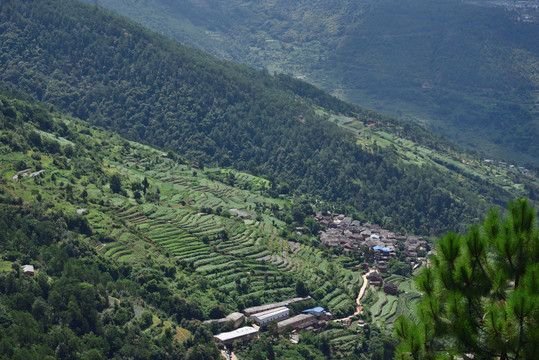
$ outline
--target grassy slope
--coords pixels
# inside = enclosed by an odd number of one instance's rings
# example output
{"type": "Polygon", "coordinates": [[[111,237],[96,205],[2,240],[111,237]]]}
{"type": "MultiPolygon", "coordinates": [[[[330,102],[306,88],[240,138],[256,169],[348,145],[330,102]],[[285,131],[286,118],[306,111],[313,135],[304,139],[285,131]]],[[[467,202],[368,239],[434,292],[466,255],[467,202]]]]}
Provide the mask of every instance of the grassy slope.
{"type": "MultiPolygon", "coordinates": [[[[93,232],[91,244],[101,255],[119,264],[127,262],[142,270],[148,266],[174,265],[183,270],[170,282],[171,289],[201,303],[206,317],[210,308],[219,302],[229,311],[253,301],[266,302],[295,296],[295,279],[302,279],[312,290],[318,304],[328,307],[337,317],[352,311],[357,290],[361,285],[360,273],[355,267],[343,266],[342,259],[330,255],[326,252],[306,245],[283,240],[277,233],[284,224],[276,218],[270,208],[282,209],[290,204],[289,200],[268,198],[261,195],[261,190],[270,185],[267,180],[230,169],[197,169],[189,164],[174,160],[156,149],[123,139],[119,136],[89,125],[77,119],[56,113],[53,129],[64,129],[64,137],[54,130],[38,131],[36,119],[27,118],[27,128],[64,147],[73,146],[77,155],[71,159],[61,154],[50,154],[35,147],[22,151],[15,151],[6,144],[7,129],[0,131],[0,137],[4,143],[0,149],[0,178],[2,193],[20,197],[30,204],[39,201],[50,206],[50,211],[60,210],[71,215],[79,209],[85,209],[81,216],[88,220],[93,232]],[[100,175],[121,175],[125,195],[111,193],[105,176],[100,175]],[[137,202],[130,187],[132,182],[140,183],[146,177],[150,183],[147,195],[137,202]],[[25,162],[31,173],[39,168],[46,171],[34,178],[21,175],[17,181],[13,179],[19,161],[25,162]],[[247,216],[243,219],[209,213],[218,208],[227,210],[236,209],[247,216]],[[238,291],[237,279],[248,284],[246,290],[238,291]],[[157,194],[157,188],[159,192],[158,200],[150,201],[150,194],[157,194]],[[86,158],[93,167],[80,167],[86,158]],[[89,193],[86,200],[81,196],[84,189],[89,193]],[[222,295],[209,295],[212,288],[222,295]],[[65,163],[77,165],[66,169],[65,163]],[[67,186],[72,186],[70,197],[67,186]],[[235,186],[227,185],[233,179],[235,186]]],[[[380,308],[372,309],[375,323],[380,326],[390,325],[396,316],[408,310],[417,297],[408,279],[397,277],[391,281],[399,283],[402,293],[380,308]]],[[[364,146],[375,140],[382,146],[390,146],[394,142],[405,148],[414,145],[393,139],[393,135],[345,117],[330,118],[348,129],[360,128],[358,141],[364,146]]],[[[323,331],[329,338],[334,351],[345,354],[357,346],[360,335],[353,322],[351,327],[323,331]]],[[[409,161],[430,161],[431,150],[415,148],[409,161]]],[[[3,103],[13,105],[21,117],[26,103],[3,98],[3,103]]],[[[147,332],[164,331],[171,324],[165,320],[161,329],[157,318],[147,332]]],[[[186,330],[178,327],[175,336],[181,342],[190,336],[186,330]]],[[[0,271],[9,271],[11,262],[0,262],[0,271]]]]}
{"type": "MultiPolygon", "coordinates": [[[[285,76],[274,77],[232,63],[221,61],[152,33],[132,22],[74,1],[64,2],[49,0],[18,4],[14,15],[5,10],[0,15],[4,21],[0,29],[2,52],[0,77],[20,89],[95,124],[111,128],[132,140],[141,140],[159,147],[181,152],[191,158],[238,168],[278,179],[301,192],[328,202],[330,206],[352,206],[374,221],[385,217],[384,225],[404,230],[422,232],[439,233],[451,228],[464,227],[475,220],[490,204],[476,196],[476,188],[462,187],[449,177],[441,177],[429,167],[416,167],[402,162],[396,154],[380,148],[364,149],[358,147],[353,137],[315,114],[313,104],[327,107],[333,112],[342,112],[386,123],[396,122],[339,101],[309,85],[285,76]]],[[[438,146],[450,146],[421,129],[401,123],[396,125],[403,136],[438,146]]],[[[502,203],[509,199],[507,192],[486,189],[480,184],[473,184],[495,197],[494,203],[502,203]]]]}

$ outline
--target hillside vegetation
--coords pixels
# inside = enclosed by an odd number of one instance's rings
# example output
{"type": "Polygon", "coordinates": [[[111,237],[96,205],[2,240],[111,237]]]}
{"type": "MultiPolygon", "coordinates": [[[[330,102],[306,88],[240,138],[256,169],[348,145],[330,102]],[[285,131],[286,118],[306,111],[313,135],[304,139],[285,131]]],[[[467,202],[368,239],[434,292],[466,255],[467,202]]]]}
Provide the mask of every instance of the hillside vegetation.
{"type": "MultiPolygon", "coordinates": [[[[328,251],[310,234],[299,237],[288,232],[310,213],[305,204],[260,195],[269,185],[267,180],[229,169],[199,169],[172,152],[167,154],[89,125],[75,118],[55,113],[23,96],[4,93],[0,96],[0,302],[1,358],[46,358],[112,358],[116,356],[143,358],[219,358],[211,334],[227,328],[199,326],[201,320],[221,317],[243,308],[310,294],[315,300],[304,306],[323,305],[337,317],[351,314],[355,308],[355,297],[361,284],[359,269],[350,264],[351,258],[337,256],[328,251]],[[34,265],[36,277],[22,275],[21,265],[34,265]]],[[[305,351],[318,354],[314,344],[305,351]]]]}
{"type": "Polygon", "coordinates": [[[426,0],[377,0],[329,2],[325,1],[275,1],[269,2],[216,0],[175,2],[163,0],[136,1],[130,0],[101,0],[100,4],[130,17],[163,34],[221,57],[274,71],[287,73],[305,79],[345,99],[379,111],[419,123],[458,142],[503,159],[537,164],[538,111],[533,105],[539,102],[538,91],[539,23],[518,22],[519,13],[499,7],[487,7],[455,0],[430,1],[426,0]]]}
{"type": "Polygon", "coordinates": [[[447,142],[409,124],[402,123],[342,102],[305,83],[286,76],[275,77],[211,57],[150,32],[129,21],[78,2],[49,0],[19,3],[13,9],[6,3],[2,8],[0,78],[20,89],[94,124],[109,128],[129,138],[183,154],[202,168],[206,165],[230,166],[270,179],[274,194],[296,192],[318,200],[324,208],[352,206],[368,219],[383,220],[383,226],[409,231],[439,233],[449,228],[463,229],[491,204],[503,205],[511,196],[509,192],[481,179],[460,180],[462,176],[447,168],[442,173],[438,167],[405,161],[396,149],[380,146],[376,142],[360,145],[356,136],[338,126],[317,112],[348,115],[366,124],[371,121],[382,125],[398,136],[443,152],[455,148],[447,142]]]}
{"type": "MultiPolygon", "coordinates": [[[[313,219],[307,220],[313,209],[304,199],[290,195],[270,196],[274,184],[266,179],[232,169],[201,168],[173,152],[165,152],[134,142],[70,116],[64,115],[19,93],[1,91],[0,98],[0,333],[0,359],[104,358],[217,359],[221,357],[211,335],[229,329],[229,325],[201,325],[199,321],[220,317],[242,308],[309,294],[314,299],[300,308],[291,307],[293,313],[319,304],[330,310],[336,319],[354,313],[356,296],[363,283],[359,263],[368,261],[366,255],[326,249],[317,238],[313,219]],[[23,275],[22,265],[34,265],[35,276],[23,275]],[[294,232],[298,225],[305,225],[303,236],[294,232]]],[[[300,345],[290,344],[286,336],[263,331],[260,339],[240,349],[241,359],[275,356],[288,359],[337,358],[362,354],[390,354],[397,343],[383,331],[386,326],[391,327],[397,316],[408,313],[418,299],[417,290],[407,277],[394,274],[386,277],[386,281],[400,284],[397,296],[373,290],[363,299],[364,313],[352,317],[350,327],[334,321],[318,332],[302,332],[300,345]],[[358,320],[366,321],[365,327],[358,326],[358,320]]],[[[368,141],[381,136],[374,126],[359,133],[368,141]]],[[[414,161],[430,159],[423,149],[417,149],[414,161]]]]}

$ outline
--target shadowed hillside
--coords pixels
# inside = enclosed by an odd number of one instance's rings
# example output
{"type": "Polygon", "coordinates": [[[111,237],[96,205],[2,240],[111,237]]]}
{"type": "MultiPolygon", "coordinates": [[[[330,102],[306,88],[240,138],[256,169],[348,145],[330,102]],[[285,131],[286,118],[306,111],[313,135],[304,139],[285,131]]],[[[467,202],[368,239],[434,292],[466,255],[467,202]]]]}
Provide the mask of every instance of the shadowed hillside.
{"type": "Polygon", "coordinates": [[[127,0],[116,1],[102,0],[102,4],[166,35],[219,56],[273,71],[288,73],[307,80],[343,98],[369,108],[419,123],[460,143],[504,159],[537,164],[538,145],[535,140],[539,135],[538,90],[539,23],[518,21],[523,16],[513,8],[479,6],[454,0],[429,1],[425,0],[377,0],[328,2],[324,1],[275,1],[271,2],[214,0],[177,2],[162,0],[137,1],[127,0]]]}

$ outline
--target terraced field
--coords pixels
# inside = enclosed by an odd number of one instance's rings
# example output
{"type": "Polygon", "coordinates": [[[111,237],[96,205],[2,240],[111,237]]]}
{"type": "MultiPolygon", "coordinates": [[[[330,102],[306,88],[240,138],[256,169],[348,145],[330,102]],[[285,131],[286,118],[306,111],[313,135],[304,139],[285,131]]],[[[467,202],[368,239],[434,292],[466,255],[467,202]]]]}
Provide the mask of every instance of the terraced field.
{"type": "MultiPolygon", "coordinates": [[[[138,264],[154,263],[164,267],[173,265],[189,271],[203,285],[218,290],[220,302],[234,304],[230,306],[251,306],[297,296],[296,285],[300,280],[307,285],[318,305],[326,307],[337,317],[345,316],[355,311],[355,299],[362,282],[359,270],[352,264],[341,262],[340,258],[310,246],[281,238],[280,234],[286,224],[276,217],[276,213],[289,211],[290,203],[283,199],[266,197],[262,195],[270,185],[268,180],[229,169],[203,169],[183,163],[173,155],[166,155],[152,148],[91,128],[87,146],[99,148],[101,157],[92,164],[102,173],[99,177],[67,166],[60,166],[50,157],[43,155],[41,165],[44,171],[37,180],[28,178],[14,179],[15,166],[9,165],[2,173],[2,179],[20,194],[21,198],[28,202],[35,201],[36,191],[32,185],[38,181],[45,184],[41,193],[43,200],[54,204],[60,210],[77,218],[91,230],[90,245],[104,256],[116,262],[138,264]],[[120,191],[112,192],[109,180],[114,176],[120,179],[120,191]]],[[[13,156],[5,159],[7,164],[23,160],[31,164],[31,154],[13,156]]]]}
{"type": "MultiPolygon", "coordinates": [[[[328,289],[329,293],[317,299],[321,305],[340,315],[354,310],[356,293],[362,283],[361,274],[353,268],[347,268],[334,261],[330,271],[327,256],[320,250],[280,238],[278,234],[283,223],[272,214],[270,208],[285,206],[284,200],[264,197],[251,189],[262,189],[268,185],[268,181],[245,173],[233,172],[234,181],[252,190],[245,190],[214,179],[220,176],[231,176],[229,170],[209,169],[205,171],[178,163],[147,147],[131,142],[128,153],[106,159],[110,172],[122,174],[126,183],[141,182],[145,177],[150,184],[148,192],[158,192],[158,202],[137,202],[132,197],[134,192],[126,185],[127,197],[107,193],[104,200],[109,204],[116,223],[103,223],[104,216],[96,211],[91,211],[86,215],[92,224],[101,224],[101,228],[110,242],[95,245],[104,255],[117,261],[140,262],[149,254],[157,259],[168,257],[192,267],[195,272],[206,277],[214,287],[226,294],[234,291],[240,300],[262,303],[267,300],[295,296],[296,279],[300,279],[319,288],[328,289]]],[[[94,189],[96,195],[102,195],[101,191],[94,189]]]]}
{"type": "Polygon", "coordinates": [[[396,275],[392,275],[385,279],[385,282],[391,282],[399,285],[399,291],[398,295],[385,294],[382,290],[377,291],[377,300],[370,305],[369,309],[373,317],[373,322],[382,327],[387,327],[391,328],[394,321],[400,316],[404,314],[408,316],[412,315],[413,304],[420,298],[420,294],[416,290],[412,280],[402,276],[396,275]]]}
{"type": "Polygon", "coordinates": [[[335,352],[346,353],[350,352],[361,343],[360,334],[353,330],[347,329],[343,327],[339,329],[333,329],[327,330],[322,332],[323,335],[327,335],[330,339],[330,343],[335,352]]]}

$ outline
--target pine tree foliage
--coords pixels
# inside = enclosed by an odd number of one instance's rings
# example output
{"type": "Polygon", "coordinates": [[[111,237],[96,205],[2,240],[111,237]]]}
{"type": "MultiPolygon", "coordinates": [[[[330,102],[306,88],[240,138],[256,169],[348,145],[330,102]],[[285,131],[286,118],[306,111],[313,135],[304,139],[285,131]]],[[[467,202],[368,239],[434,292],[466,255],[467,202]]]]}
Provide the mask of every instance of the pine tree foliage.
{"type": "Polygon", "coordinates": [[[536,213],[525,198],[510,204],[508,216],[501,221],[497,211],[491,211],[481,227],[473,226],[465,236],[449,232],[439,242],[436,255],[432,256],[430,264],[417,278],[416,282],[423,295],[417,307],[416,323],[402,317],[395,323],[395,333],[403,340],[396,355],[396,359],[431,359],[446,358],[503,359],[539,359],[539,250],[539,233],[536,223],[536,213]]]}

